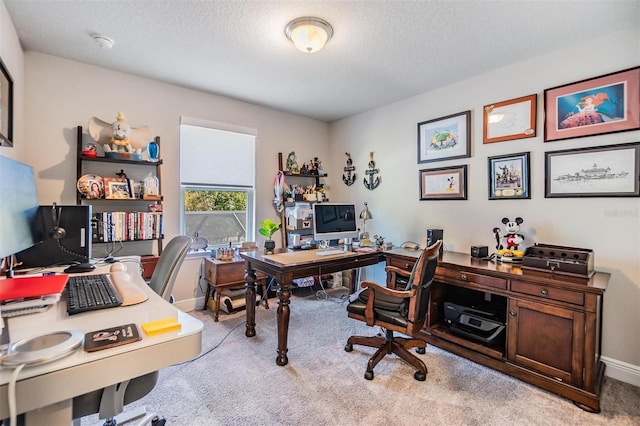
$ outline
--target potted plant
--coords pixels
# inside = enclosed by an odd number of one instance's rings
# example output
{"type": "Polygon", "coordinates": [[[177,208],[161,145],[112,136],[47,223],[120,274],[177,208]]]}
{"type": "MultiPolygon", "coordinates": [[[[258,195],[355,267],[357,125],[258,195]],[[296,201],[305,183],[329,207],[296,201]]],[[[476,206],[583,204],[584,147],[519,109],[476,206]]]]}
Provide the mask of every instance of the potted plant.
{"type": "Polygon", "coordinates": [[[265,251],[268,253],[272,253],[275,248],[275,242],[272,238],[272,236],[276,231],[280,229],[281,224],[273,221],[267,218],[263,220],[260,224],[259,233],[267,238],[264,244],[265,251]]]}

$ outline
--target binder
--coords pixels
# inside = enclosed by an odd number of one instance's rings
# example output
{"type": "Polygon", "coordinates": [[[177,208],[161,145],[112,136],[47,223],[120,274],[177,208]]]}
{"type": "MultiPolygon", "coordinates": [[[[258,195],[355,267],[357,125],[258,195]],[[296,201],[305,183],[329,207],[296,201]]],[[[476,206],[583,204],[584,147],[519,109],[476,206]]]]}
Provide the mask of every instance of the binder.
{"type": "Polygon", "coordinates": [[[55,274],[57,275],[34,276],[17,277],[0,280],[0,302],[5,302],[15,300],[20,300],[30,298],[37,298],[49,295],[59,295],[64,289],[68,281],[69,276],[66,274],[55,274]]]}

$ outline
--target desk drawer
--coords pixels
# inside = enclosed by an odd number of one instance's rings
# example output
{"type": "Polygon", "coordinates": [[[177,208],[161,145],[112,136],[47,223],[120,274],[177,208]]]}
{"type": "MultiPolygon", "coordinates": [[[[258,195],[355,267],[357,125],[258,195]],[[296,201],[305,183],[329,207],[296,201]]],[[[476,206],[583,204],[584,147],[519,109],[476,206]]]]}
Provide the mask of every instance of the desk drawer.
{"type": "Polygon", "coordinates": [[[499,289],[507,289],[507,280],[499,278],[476,274],[440,267],[436,267],[436,275],[446,278],[453,279],[460,282],[477,284],[499,289]]]}
{"type": "Polygon", "coordinates": [[[407,271],[411,271],[416,261],[417,260],[410,260],[402,258],[394,257],[388,257],[387,260],[387,265],[396,267],[407,271]]]}
{"type": "Polygon", "coordinates": [[[512,281],[511,286],[512,291],[534,296],[565,302],[580,306],[584,305],[584,294],[582,293],[564,290],[537,284],[517,281],[512,281]]]}

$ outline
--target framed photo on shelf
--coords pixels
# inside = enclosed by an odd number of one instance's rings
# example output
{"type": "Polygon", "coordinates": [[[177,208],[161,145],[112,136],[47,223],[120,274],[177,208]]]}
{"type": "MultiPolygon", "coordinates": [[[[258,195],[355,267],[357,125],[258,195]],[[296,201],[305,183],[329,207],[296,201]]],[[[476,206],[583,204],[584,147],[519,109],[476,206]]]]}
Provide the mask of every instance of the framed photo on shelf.
{"type": "Polygon", "coordinates": [[[13,82],[2,60],[0,58],[0,146],[5,147],[13,147],[13,82]]]}
{"type": "Polygon", "coordinates": [[[545,198],[588,197],[640,197],[639,181],[640,171],[640,142],[624,144],[545,152],[545,198]]]}
{"type": "Polygon", "coordinates": [[[117,178],[103,177],[104,187],[105,199],[130,199],[134,197],[132,197],[131,186],[129,180],[125,178],[117,178]]]}
{"type": "Polygon", "coordinates": [[[537,94],[525,96],[484,106],[483,131],[483,144],[536,137],[537,94]]]}
{"type": "Polygon", "coordinates": [[[420,200],[467,200],[467,164],[466,165],[458,166],[419,170],[420,186],[420,200]]]}
{"type": "Polygon", "coordinates": [[[489,200],[506,199],[530,199],[530,152],[490,157],[488,159],[489,200]]]}
{"type": "Polygon", "coordinates": [[[544,90],[544,108],[545,114],[544,137],[545,142],[640,129],[640,66],[621,71],[544,90]]]}
{"type": "Polygon", "coordinates": [[[471,110],[435,119],[422,122],[417,124],[418,140],[418,163],[423,163],[469,157],[471,156],[471,110]]]}

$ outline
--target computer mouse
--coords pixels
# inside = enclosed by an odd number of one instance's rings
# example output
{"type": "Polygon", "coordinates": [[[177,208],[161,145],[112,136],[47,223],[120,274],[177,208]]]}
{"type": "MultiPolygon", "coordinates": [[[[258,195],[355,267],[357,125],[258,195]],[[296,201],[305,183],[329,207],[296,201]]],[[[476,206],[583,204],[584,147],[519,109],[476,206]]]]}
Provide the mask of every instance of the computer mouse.
{"type": "Polygon", "coordinates": [[[116,262],[112,264],[110,268],[110,272],[126,272],[126,267],[123,263],[117,262],[116,262]]]}
{"type": "Polygon", "coordinates": [[[89,272],[93,271],[96,268],[94,264],[88,263],[73,263],[62,272],[71,274],[75,273],[80,273],[89,272]]]}

